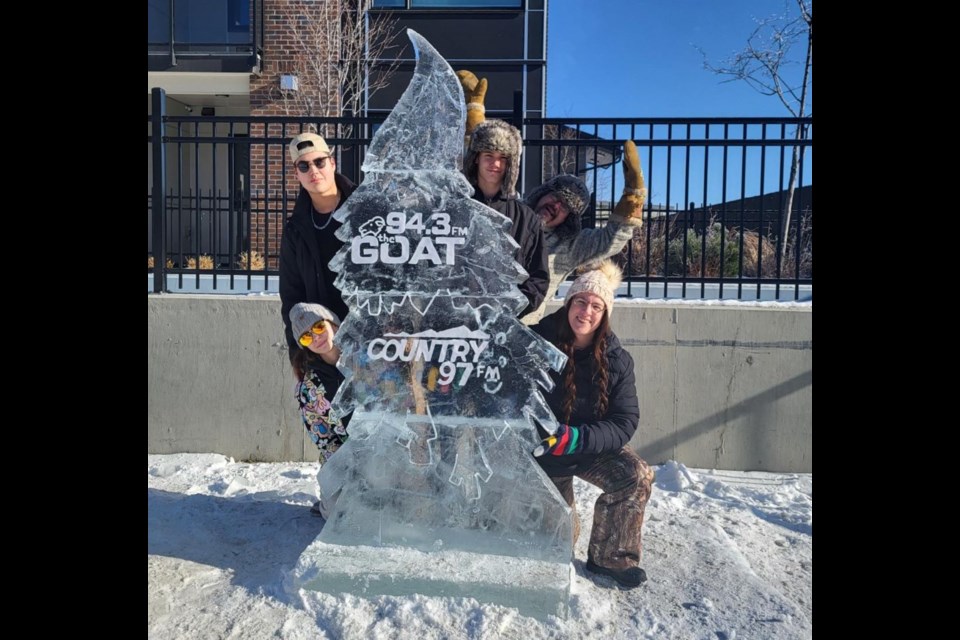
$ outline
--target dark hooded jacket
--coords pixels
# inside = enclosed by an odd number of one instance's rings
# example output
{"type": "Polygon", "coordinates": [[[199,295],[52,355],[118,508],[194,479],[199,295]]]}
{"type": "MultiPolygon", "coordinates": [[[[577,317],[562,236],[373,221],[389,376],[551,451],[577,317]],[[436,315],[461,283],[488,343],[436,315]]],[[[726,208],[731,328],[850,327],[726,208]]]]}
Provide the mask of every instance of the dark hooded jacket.
{"type": "MultiPolygon", "coordinates": [[[[286,222],[281,242],[279,266],[279,290],[281,301],[281,310],[290,359],[299,347],[290,327],[289,310],[298,303],[305,302],[322,304],[339,317],[342,322],[348,311],[339,291],[333,284],[335,274],[330,271],[328,262],[343,244],[333,233],[342,225],[331,218],[323,231],[315,229],[312,217],[313,209],[309,194],[301,185],[292,215],[286,222]]],[[[342,195],[337,210],[341,207],[356,188],[356,184],[337,172],[334,177],[338,189],[342,195]]]]}
{"type": "MultiPolygon", "coordinates": [[[[596,415],[596,386],[592,349],[575,350],[573,357],[576,368],[575,379],[577,394],[568,424],[581,429],[582,449],[576,454],[555,456],[550,454],[536,458],[549,477],[573,476],[581,466],[593,460],[601,453],[617,451],[627,444],[635,432],[639,421],[639,411],[633,358],[621,345],[617,337],[611,332],[607,341],[608,391],[608,408],[603,416],[596,415]]],[[[531,329],[556,346],[558,340],[558,333],[561,323],[567,323],[567,307],[562,308],[547,316],[531,329]]],[[[558,422],[565,422],[563,407],[566,392],[563,383],[564,372],[549,371],[555,385],[552,391],[543,394],[558,422]]],[[[541,432],[541,438],[548,435],[541,432]]]]}
{"type": "Polygon", "coordinates": [[[512,221],[511,232],[513,239],[520,245],[515,259],[527,272],[529,277],[518,286],[529,302],[518,317],[522,317],[536,310],[543,302],[549,283],[548,256],[542,228],[539,219],[531,208],[515,197],[504,196],[502,189],[494,198],[486,199],[479,188],[475,187],[474,199],[492,208],[512,221]]]}
{"type": "Polygon", "coordinates": [[[490,119],[479,124],[472,133],[463,160],[464,174],[474,189],[474,199],[492,208],[512,221],[511,234],[519,246],[515,259],[528,274],[528,278],[518,286],[528,301],[528,305],[518,314],[521,318],[537,309],[544,299],[549,283],[548,258],[542,227],[535,212],[517,197],[516,187],[519,176],[518,160],[522,152],[521,131],[502,120],[490,119]],[[500,153],[509,158],[498,192],[494,197],[486,198],[478,185],[479,157],[484,151],[500,153]]]}

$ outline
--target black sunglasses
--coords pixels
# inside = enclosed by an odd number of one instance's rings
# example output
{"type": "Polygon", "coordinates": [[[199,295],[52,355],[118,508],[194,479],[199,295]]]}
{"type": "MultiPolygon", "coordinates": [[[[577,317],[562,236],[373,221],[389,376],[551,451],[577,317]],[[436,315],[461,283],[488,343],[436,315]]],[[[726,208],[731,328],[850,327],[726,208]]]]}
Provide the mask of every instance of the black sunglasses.
{"type": "Polygon", "coordinates": [[[325,167],[327,160],[331,157],[328,156],[317,158],[311,161],[298,161],[296,164],[297,169],[302,173],[309,173],[311,163],[319,169],[323,169],[325,167]]]}

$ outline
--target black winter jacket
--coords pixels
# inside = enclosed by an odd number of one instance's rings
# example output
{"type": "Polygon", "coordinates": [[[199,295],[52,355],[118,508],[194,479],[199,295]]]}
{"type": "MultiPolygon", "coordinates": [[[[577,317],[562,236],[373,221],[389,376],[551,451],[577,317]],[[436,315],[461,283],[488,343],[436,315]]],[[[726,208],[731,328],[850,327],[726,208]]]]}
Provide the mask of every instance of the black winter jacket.
{"type": "MultiPolygon", "coordinates": [[[[575,381],[577,392],[569,424],[581,428],[582,450],[577,454],[554,456],[549,454],[536,459],[550,477],[573,476],[580,466],[591,461],[599,454],[618,450],[627,444],[635,432],[639,421],[639,411],[633,358],[621,345],[612,331],[607,341],[608,383],[608,405],[606,413],[601,416],[596,415],[596,386],[592,349],[575,350],[573,357],[576,368],[575,381]]],[[[567,323],[567,307],[562,308],[547,316],[531,329],[553,344],[557,345],[560,323],[567,323]]],[[[565,396],[563,385],[564,372],[549,371],[555,385],[551,392],[544,392],[545,399],[559,422],[564,422],[563,407],[565,396]]]]}
{"type": "MultiPolygon", "coordinates": [[[[315,230],[311,214],[313,209],[309,193],[301,186],[292,214],[286,223],[281,241],[279,268],[279,290],[281,301],[281,310],[290,359],[299,346],[292,332],[289,319],[289,310],[299,302],[320,303],[338,316],[342,322],[348,311],[339,291],[333,284],[333,275],[321,257],[318,235],[322,233],[339,247],[343,244],[332,235],[341,225],[332,218],[322,231],[315,230]]],[[[338,210],[357,187],[354,183],[337,172],[334,179],[342,195],[338,210]]]]}
{"type": "Polygon", "coordinates": [[[515,197],[506,197],[500,192],[491,199],[485,198],[481,190],[475,187],[474,199],[492,208],[512,221],[512,236],[519,246],[516,259],[528,274],[528,278],[518,286],[528,301],[528,304],[517,317],[522,317],[536,310],[544,299],[550,281],[548,262],[548,255],[541,224],[538,217],[532,209],[515,197]]]}

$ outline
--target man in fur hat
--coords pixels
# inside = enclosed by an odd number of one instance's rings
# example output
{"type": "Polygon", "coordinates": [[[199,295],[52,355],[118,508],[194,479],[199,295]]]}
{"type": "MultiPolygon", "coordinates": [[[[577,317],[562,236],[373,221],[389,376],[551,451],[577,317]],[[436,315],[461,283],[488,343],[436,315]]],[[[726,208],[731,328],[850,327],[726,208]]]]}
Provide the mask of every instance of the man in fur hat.
{"type": "Polygon", "coordinates": [[[506,122],[491,119],[479,124],[472,132],[464,159],[464,172],[468,180],[475,187],[474,199],[492,208],[512,221],[511,234],[519,246],[516,259],[528,274],[528,278],[520,284],[520,289],[529,303],[518,316],[522,318],[541,306],[548,287],[549,279],[547,254],[542,227],[534,211],[517,198],[516,186],[519,175],[519,160],[522,148],[520,132],[506,122]]]}
{"type": "MultiPolygon", "coordinates": [[[[559,287],[578,267],[619,253],[642,224],[642,213],[647,193],[636,147],[632,140],[624,142],[624,191],[606,225],[596,229],[581,229],[581,218],[590,203],[591,194],[583,180],[573,175],[558,175],[536,188],[524,198],[524,202],[537,213],[542,224],[548,257],[549,284],[543,300],[535,310],[522,318],[525,324],[534,325],[543,317],[547,302],[553,298],[559,287]]],[[[484,122],[484,101],[487,88],[486,79],[478,80],[473,73],[463,70],[457,73],[464,91],[467,104],[466,140],[470,140],[472,132],[484,122]]]]}
{"type": "Polygon", "coordinates": [[[624,156],[623,167],[625,182],[623,193],[605,226],[593,229],[581,229],[581,218],[590,201],[590,191],[579,177],[572,175],[558,175],[527,194],[524,200],[539,216],[544,229],[545,241],[547,246],[550,282],[544,301],[538,309],[524,318],[525,323],[534,324],[543,316],[547,301],[551,300],[562,283],[581,266],[619,253],[633,237],[635,230],[641,227],[643,208],[647,193],[635,143],[628,139],[624,144],[624,156]]]}

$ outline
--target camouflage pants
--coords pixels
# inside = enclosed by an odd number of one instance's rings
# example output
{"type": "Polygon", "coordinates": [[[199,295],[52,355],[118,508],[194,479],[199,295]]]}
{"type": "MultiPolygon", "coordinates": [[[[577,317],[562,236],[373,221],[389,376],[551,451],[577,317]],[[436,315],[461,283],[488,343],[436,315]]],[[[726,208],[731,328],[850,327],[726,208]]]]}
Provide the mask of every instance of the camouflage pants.
{"type": "MultiPolygon", "coordinates": [[[[591,463],[580,468],[574,475],[600,488],[603,492],[595,503],[593,525],[588,548],[588,559],[599,566],[612,569],[621,569],[638,566],[641,558],[641,529],[646,504],[650,496],[655,475],[651,467],[628,446],[617,451],[600,455],[591,463]]],[[[580,529],[579,518],[576,511],[572,476],[550,478],[573,511],[574,543],[578,538],[580,529]]]]}

